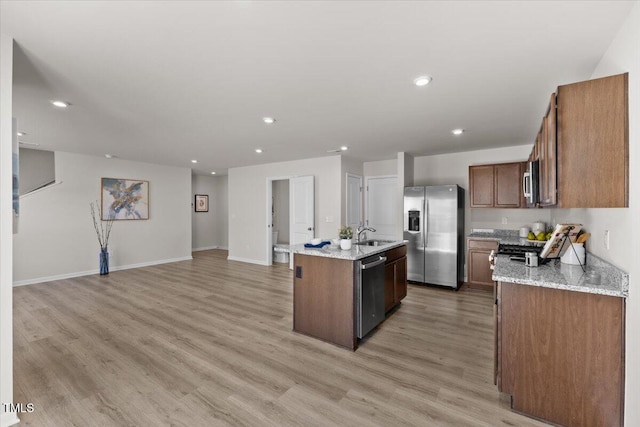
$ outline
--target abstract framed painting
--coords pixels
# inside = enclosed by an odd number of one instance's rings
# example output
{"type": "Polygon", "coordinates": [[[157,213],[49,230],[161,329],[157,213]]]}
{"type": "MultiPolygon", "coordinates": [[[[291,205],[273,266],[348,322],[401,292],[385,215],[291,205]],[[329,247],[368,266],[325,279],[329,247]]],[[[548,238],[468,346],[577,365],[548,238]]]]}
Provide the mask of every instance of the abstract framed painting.
{"type": "Polygon", "coordinates": [[[208,212],[209,210],[209,199],[208,195],[195,194],[195,212],[208,212]]]}
{"type": "Polygon", "coordinates": [[[101,178],[101,194],[102,220],[149,220],[149,182],[145,180],[122,179],[112,178],[101,178]]]}

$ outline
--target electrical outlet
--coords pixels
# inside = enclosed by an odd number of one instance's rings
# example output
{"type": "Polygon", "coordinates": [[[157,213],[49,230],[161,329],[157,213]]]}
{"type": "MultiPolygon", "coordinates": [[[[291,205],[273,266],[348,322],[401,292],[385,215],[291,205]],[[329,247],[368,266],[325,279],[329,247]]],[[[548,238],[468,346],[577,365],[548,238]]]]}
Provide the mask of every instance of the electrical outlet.
{"type": "Polygon", "coordinates": [[[326,221],[327,223],[331,223],[334,222],[334,217],[332,216],[326,216],[326,221]]]}
{"type": "Polygon", "coordinates": [[[504,225],[508,224],[508,217],[502,217],[502,224],[504,225]]]}
{"type": "Polygon", "coordinates": [[[604,233],[604,243],[605,249],[609,250],[610,248],[610,232],[609,230],[605,230],[604,233]]]}

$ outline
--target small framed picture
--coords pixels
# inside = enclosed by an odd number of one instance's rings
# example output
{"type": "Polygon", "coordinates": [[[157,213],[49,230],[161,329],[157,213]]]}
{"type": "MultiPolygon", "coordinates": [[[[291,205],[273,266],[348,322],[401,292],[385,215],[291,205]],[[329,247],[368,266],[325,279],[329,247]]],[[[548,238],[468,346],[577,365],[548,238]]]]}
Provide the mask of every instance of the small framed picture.
{"type": "Polygon", "coordinates": [[[208,195],[204,195],[196,194],[195,197],[195,212],[208,212],[209,210],[209,199],[208,195]]]}

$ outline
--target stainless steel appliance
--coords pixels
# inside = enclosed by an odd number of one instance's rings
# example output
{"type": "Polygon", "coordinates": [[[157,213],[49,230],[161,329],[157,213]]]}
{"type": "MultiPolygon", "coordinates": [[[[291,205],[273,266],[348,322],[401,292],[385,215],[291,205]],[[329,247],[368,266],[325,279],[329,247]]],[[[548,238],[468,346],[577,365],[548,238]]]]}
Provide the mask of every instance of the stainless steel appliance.
{"type": "Polygon", "coordinates": [[[407,278],[411,281],[445,286],[457,289],[462,285],[464,276],[464,190],[456,185],[445,185],[441,186],[406,187],[404,195],[404,227],[403,236],[407,243],[407,278]]]}
{"type": "Polygon", "coordinates": [[[378,254],[361,260],[358,264],[358,269],[359,273],[356,278],[357,286],[357,337],[362,338],[365,336],[383,320],[385,316],[384,288],[385,270],[384,264],[387,258],[378,254]]]}
{"type": "Polygon", "coordinates": [[[539,195],[539,160],[535,160],[528,163],[527,170],[523,176],[523,193],[525,198],[527,202],[527,207],[534,207],[540,202],[539,195]]]}

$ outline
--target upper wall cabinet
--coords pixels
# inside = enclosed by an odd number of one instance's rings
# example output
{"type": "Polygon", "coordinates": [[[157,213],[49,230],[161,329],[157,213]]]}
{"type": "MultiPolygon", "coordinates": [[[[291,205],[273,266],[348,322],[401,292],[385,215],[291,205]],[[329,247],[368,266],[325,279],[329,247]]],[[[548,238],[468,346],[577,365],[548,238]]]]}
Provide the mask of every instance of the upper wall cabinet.
{"type": "Polygon", "coordinates": [[[628,207],[628,73],[558,87],[557,99],[558,186],[558,206],[566,208],[599,207],[628,207]]]}
{"type": "Polygon", "coordinates": [[[521,162],[515,162],[515,163],[469,166],[470,207],[475,208],[517,208],[526,207],[523,196],[521,184],[522,180],[522,176],[526,164],[521,162]]]}
{"type": "Polygon", "coordinates": [[[556,105],[556,95],[552,94],[547,111],[542,121],[530,158],[530,160],[539,160],[538,178],[539,206],[553,206],[557,204],[557,146],[556,105]]]}
{"type": "Polygon", "coordinates": [[[539,176],[540,206],[552,206],[571,208],[628,207],[628,73],[558,87],[557,96],[553,93],[529,160],[539,160],[539,176]]]}

